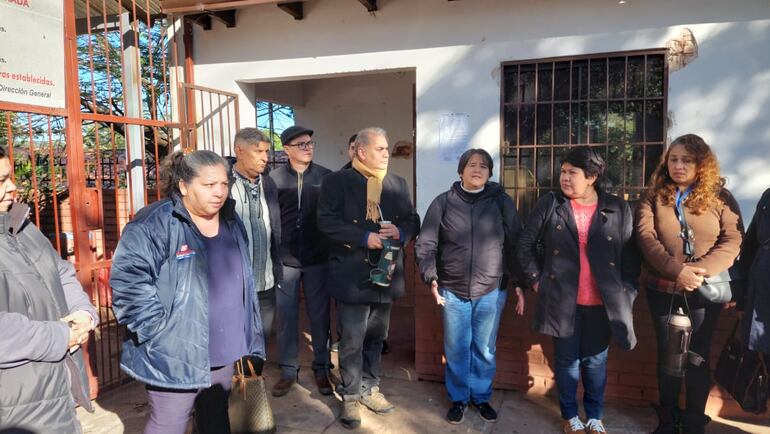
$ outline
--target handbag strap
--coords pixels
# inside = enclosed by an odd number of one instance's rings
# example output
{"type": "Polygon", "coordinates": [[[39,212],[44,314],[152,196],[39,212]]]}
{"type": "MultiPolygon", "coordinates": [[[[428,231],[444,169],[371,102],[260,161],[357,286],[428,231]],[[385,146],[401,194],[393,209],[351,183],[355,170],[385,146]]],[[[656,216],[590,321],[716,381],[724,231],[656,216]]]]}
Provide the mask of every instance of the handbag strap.
{"type": "Polygon", "coordinates": [[[251,373],[253,373],[255,377],[257,376],[256,371],[250,359],[247,359],[246,362],[251,373]]]}
{"type": "MultiPolygon", "coordinates": [[[[684,301],[685,306],[687,311],[686,310],[686,315],[690,318],[690,309],[689,304],[687,300],[686,294],[682,292],[681,294],[673,293],[672,294],[670,302],[669,310],[667,318],[666,326],[667,328],[669,323],[670,325],[670,320],[672,315],[673,309],[674,300],[677,295],[681,295],[684,301]]],[[[736,327],[737,329],[737,324],[736,327]]]]}
{"type": "Polygon", "coordinates": [[[680,225],[680,236],[683,240],[683,246],[684,254],[687,259],[687,262],[693,262],[695,259],[695,251],[693,243],[694,234],[687,222],[683,202],[681,205],[674,207],[676,215],[680,225]]]}

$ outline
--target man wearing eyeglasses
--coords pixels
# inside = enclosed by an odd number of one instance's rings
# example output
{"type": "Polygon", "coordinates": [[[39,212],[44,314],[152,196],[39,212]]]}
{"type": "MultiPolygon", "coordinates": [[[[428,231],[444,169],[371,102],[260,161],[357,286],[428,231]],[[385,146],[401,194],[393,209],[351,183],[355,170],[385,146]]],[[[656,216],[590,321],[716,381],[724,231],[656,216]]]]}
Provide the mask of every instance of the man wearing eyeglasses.
{"type": "Polygon", "coordinates": [[[316,211],[321,182],[330,170],[313,162],[315,143],[312,138],[313,130],[295,125],[287,129],[280,135],[288,160],[285,165],[277,168],[270,173],[278,188],[278,195],[281,212],[282,236],[280,255],[283,266],[284,285],[276,292],[277,312],[277,340],[280,366],[282,371],[281,378],[273,387],[272,394],[277,397],[287,394],[297,380],[299,369],[298,356],[300,285],[303,289],[307,314],[310,324],[310,331],[314,356],[312,367],[316,384],[321,395],[330,395],[334,392],[329,378],[330,356],[328,344],[330,323],[329,298],[325,290],[327,253],[325,239],[316,226],[316,211]]]}

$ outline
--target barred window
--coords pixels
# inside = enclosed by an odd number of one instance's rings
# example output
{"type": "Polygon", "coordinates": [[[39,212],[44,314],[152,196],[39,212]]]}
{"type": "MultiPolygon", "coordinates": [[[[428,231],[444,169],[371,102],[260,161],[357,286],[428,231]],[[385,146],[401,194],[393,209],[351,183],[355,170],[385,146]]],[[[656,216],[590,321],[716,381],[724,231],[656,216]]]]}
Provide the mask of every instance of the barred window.
{"type": "Polygon", "coordinates": [[[502,135],[501,154],[503,161],[502,182],[523,215],[527,215],[540,195],[559,188],[559,176],[561,162],[572,145],[589,145],[598,149],[608,162],[608,175],[613,184],[613,192],[629,200],[636,200],[643,189],[663,152],[666,128],[667,70],[663,51],[649,51],[506,63],[502,65],[503,75],[501,117],[502,135]]]}

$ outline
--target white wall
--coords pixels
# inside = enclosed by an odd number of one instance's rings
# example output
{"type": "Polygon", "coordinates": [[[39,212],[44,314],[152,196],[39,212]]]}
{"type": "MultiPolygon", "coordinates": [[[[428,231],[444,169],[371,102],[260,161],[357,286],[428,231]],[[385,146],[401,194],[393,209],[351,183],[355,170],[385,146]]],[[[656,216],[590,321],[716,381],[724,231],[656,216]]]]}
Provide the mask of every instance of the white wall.
{"type": "MultiPolygon", "coordinates": [[[[674,123],[669,136],[685,132],[701,133],[715,148],[746,215],[764,188],[770,185],[770,150],[770,116],[765,108],[770,106],[770,52],[765,45],[770,39],[770,6],[767,0],[720,1],[716,0],[630,0],[621,5],[616,0],[557,0],[534,2],[519,0],[485,0],[448,2],[444,0],[394,0],[381,2],[381,10],[371,15],[351,0],[320,0],[305,3],[306,19],[297,22],[273,5],[254,6],[237,12],[238,27],[228,29],[217,23],[208,33],[196,28],[195,41],[196,83],[249,95],[250,83],[413,67],[416,71],[417,105],[417,208],[422,214],[434,196],[445,189],[455,177],[455,163],[442,161],[438,152],[436,120],[441,113],[458,112],[470,114],[471,147],[483,147],[497,157],[500,143],[500,62],[507,61],[664,47],[669,39],[677,36],[683,27],[691,29],[700,45],[700,57],[681,71],[675,72],[670,79],[669,107],[674,123]]],[[[249,97],[241,100],[241,124],[254,125],[254,110],[249,97]]]]}
{"type": "MultiPolygon", "coordinates": [[[[315,138],[318,144],[315,156],[316,161],[325,166],[335,170],[348,162],[347,149],[348,140],[351,135],[364,127],[377,126],[384,128],[388,133],[391,149],[396,142],[402,140],[412,142],[412,121],[413,107],[412,98],[413,72],[394,72],[396,73],[376,74],[305,81],[304,86],[305,106],[295,110],[295,121],[299,124],[315,130],[315,138]]],[[[389,171],[405,178],[411,188],[414,182],[412,158],[390,158],[389,171]]]]}

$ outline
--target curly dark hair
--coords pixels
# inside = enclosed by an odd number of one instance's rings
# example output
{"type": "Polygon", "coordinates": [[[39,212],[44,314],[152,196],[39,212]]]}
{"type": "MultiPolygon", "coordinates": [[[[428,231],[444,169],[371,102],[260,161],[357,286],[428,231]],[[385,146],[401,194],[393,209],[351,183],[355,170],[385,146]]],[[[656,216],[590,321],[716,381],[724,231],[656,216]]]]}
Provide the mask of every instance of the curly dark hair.
{"type": "Polygon", "coordinates": [[[684,203],[695,215],[700,215],[710,208],[721,209],[725,204],[720,197],[726,180],[721,176],[719,165],[716,157],[710,147],[700,136],[693,134],[685,134],[675,139],[661,158],[651,178],[650,184],[647,190],[648,197],[658,197],[663,204],[674,205],[676,185],[668,172],[668,160],[671,150],[676,146],[683,146],[688,152],[694,156],[696,163],[696,173],[693,191],[688,196],[684,203]]]}

